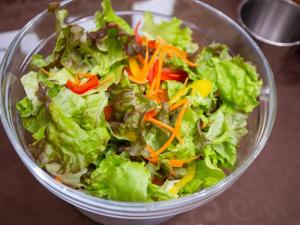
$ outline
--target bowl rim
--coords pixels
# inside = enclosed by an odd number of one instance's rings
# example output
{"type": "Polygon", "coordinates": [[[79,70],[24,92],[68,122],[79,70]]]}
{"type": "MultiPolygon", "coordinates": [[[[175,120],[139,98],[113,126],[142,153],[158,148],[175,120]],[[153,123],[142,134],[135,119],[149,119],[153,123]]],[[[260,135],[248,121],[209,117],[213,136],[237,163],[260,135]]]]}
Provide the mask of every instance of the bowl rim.
{"type": "MultiPolygon", "coordinates": [[[[229,175],[215,185],[190,195],[171,200],[155,202],[125,202],[103,199],[86,194],[55,181],[50,175],[35,163],[32,163],[32,160],[23,148],[21,144],[14,139],[14,131],[8,121],[5,114],[5,106],[2,97],[0,99],[0,115],[3,126],[6,133],[15,150],[27,168],[42,185],[50,191],[64,200],[78,207],[88,211],[104,215],[108,215],[121,218],[135,218],[139,217],[146,218],[156,218],[168,215],[173,215],[194,208],[203,204],[220,194],[235,182],[246,170],[263,149],[270,135],[275,119],[277,105],[276,94],[276,89],[272,71],[268,62],[262,52],[252,38],[237,23],[220,11],[205,3],[195,0],[190,0],[193,2],[221,17],[232,26],[236,28],[251,44],[255,49],[263,64],[267,72],[267,77],[270,84],[270,110],[267,117],[266,128],[263,132],[262,139],[256,143],[255,149],[247,159],[229,175]]],[[[45,15],[47,11],[44,10],[27,23],[15,37],[7,50],[0,67],[0,76],[4,76],[5,65],[9,62],[11,57],[10,52],[13,52],[20,37],[37,21],[45,15]]],[[[73,0],[65,0],[61,2],[61,6],[65,6],[71,3],[73,0]]],[[[0,80],[0,88],[2,88],[2,80],[0,80]]]]}

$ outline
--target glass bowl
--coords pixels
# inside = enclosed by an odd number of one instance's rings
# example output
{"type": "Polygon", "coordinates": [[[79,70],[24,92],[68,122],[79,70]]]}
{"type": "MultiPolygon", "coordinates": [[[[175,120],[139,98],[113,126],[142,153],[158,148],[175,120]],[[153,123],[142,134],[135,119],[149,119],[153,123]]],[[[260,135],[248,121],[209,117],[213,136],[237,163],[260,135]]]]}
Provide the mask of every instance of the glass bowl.
{"type": "MultiPolygon", "coordinates": [[[[174,200],[146,203],[132,203],[107,200],[94,197],[64,185],[56,181],[35,163],[29,152],[30,137],[23,129],[22,124],[15,107],[16,103],[25,95],[19,78],[29,70],[28,64],[32,55],[36,53],[49,54],[55,41],[55,24],[54,17],[45,11],[39,14],[24,27],[12,42],[3,60],[0,70],[0,80],[1,96],[0,100],[1,118],[5,131],[21,160],[37,180],[50,191],[59,197],[75,206],[85,214],[96,221],[105,224],[158,224],[177,214],[187,211],[204,204],[224,191],[234,183],[246,170],[262,150],[271,132],[275,117],[276,107],[276,91],[272,72],[268,63],[260,49],[248,34],[235,22],[221,12],[199,1],[185,0],[167,0],[163,1],[153,0],[132,0],[128,1],[112,0],[115,11],[133,25],[141,16],[144,10],[152,10],[157,18],[167,19],[171,16],[175,16],[183,20],[188,26],[194,30],[194,40],[202,45],[211,43],[213,41],[224,43],[230,47],[233,54],[238,54],[255,64],[263,80],[263,88],[259,98],[260,104],[250,116],[248,123],[248,134],[242,140],[238,154],[238,162],[236,168],[224,180],[213,186],[191,195],[174,200]]],[[[62,7],[68,9],[70,13],[69,22],[77,22],[90,30],[93,26],[93,15],[100,6],[99,0],[68,0],[61,3],[62,7]]]]}

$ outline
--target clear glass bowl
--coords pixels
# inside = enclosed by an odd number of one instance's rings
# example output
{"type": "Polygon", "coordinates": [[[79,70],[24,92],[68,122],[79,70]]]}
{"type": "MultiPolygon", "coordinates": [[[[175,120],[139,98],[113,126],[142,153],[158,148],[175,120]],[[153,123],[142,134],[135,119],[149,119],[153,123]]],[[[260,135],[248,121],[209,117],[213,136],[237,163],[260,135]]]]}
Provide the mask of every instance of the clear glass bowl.
{"type": "MultiPolygon", "coordinates": [[[[0,101],[1,119],[5,130],[18,155],[26,166],[39,182],[51,192],[80,209],[84,213],[95,220],[105,224],[157,224],[176,214],[192,209],[205,203],[217,196],[229,187],[241,176],[262,150],[271,132],[275,117],[276,107],[276,94],[273,76],[268,62],[259,48],[249,35],[232,20],[219,11],[199,1],[185,0],[167,0],[163,1],[153,0],[136,0],[127,1],[113,0],[113,5],[116,11],[131,24],[135,23],[146,9],[155,12],[156,17],[167,19],[171,16],[175,16],[181,19],[194,30],[194,40],[203,45],[214,41],[223,43],[228,45],[234,54],[238,54],[255,64],[263,80],[263,88],[259,98],[260,104],[250,116],[248,126],[249,133],[243,139],[238,152],[238,162],[235,170],[219,183],[211,187],[191,195],[174,200],[149,203],[133,203],[113,201],[93,197],[57,182],[36,164],[34,160],[28,152],[28,146],[31,142],[29,135],[25,132],[15,107],[16,103],[25,95],[19,78],[29,70],[28,64],[32,54],[39,52],[45,54],[50,54],[55,40],[55,28],[54,17],[44,11],[37,16],[24,27],[13,41],[6,54],[0,69],[0,79],[1,97],[0,101]]],[[[92,19],[96,9],[100,9],[99,0],[72,0],[62,2],[62,7],[68,9],[70,13],[69,22],[76,22],[89,29],[93,26],[92,19]]]]}

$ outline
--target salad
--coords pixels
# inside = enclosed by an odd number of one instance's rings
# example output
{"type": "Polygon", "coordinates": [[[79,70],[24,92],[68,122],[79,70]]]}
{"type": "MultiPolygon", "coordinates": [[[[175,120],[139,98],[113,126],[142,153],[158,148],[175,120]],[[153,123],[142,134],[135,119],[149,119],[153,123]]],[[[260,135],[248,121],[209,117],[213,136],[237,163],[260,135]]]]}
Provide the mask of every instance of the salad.
{"type": "Polygon", "coordinates": [[[56,43],[51,55],[45,57],[39,54],[33,55],[30,63],[31,71],[21,77],[21,82],[24,88],[26,95],[16,106],[25,129],[32,134],[33,142],[30,146],[30,150],[37,163],[58,181],[97,197],[113,200],[132,202],[143,202],[173,199],[188,195],[215,184],[224,178],[228,172],[233,171],[237,160],[237,152],[240,140],[247,132],[247,117],[259,103],[257,99],[260,93],[262,83],[254,66],[239,56],[233,56],[226,45],[215,43],[203,47],[192,41],[192,30],[176,18],[158,23],[154,22],[154,16],[149,12],[145,13],[142,20],[133,28],[113,11],[110,0],[102,0],[102,11],[95,13],[95,28],[89,32],[79,25],[64,23],[69,13],[56,3],[49,4],[49,11],[55,15],[57,28],[56,43]]]}

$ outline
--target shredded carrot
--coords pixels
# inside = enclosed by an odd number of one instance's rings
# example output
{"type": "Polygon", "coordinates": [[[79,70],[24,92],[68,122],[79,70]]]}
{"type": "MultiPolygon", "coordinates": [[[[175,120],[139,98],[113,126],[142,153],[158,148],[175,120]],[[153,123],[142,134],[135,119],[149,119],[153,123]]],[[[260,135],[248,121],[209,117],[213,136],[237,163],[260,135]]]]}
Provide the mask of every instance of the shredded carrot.
{"type": "Polygon", "coordinates": [[[158,90],[160,86],[161,78],[162,68],[163,64],[164,52],[160,52],[158,63],[158,67],[157,78],[155,86],[155,89],[158,90]]]}
{"type": "Polygon", "coordinates": [[[188,65],[192,67],[196,67],[199,65],[197,64],[192,62],[187,59],[187,53],[174,46],[168,45],[164,45],[163,47],[164,51],[168,54],[168,56],[172,58],[175,55],[182,60],[188,64],[188,65]]]}
{"type": "MultiPolygon", "coordinates": [[[[174,128],[152,117],[154,117],[158,113],[154,110],[147,112],[144,116],[143,120],[146,121],[150,122],[157,126],[158,127],[165,129],[171,132],[174,132],[174,128]]],[[[183,142],[182,138],[178,135],[176,137],[179,141],[180,143],[184,143],[183,142]]]]}
{"type": "MultiPolygon", "coordinates": [[[[155,151],[151,146],[147,145],[146,147],[149,152],[152,159],[155,160],[155,158],[159,157],[158,156],[155,152],[155,151]]],[[[157,159],[156,160],[157,162],[157,159]]]]}
{"type": "Polygon", "coordinates": [[[143,56],[139,54],[139,55],[136,56],[136,57],[140,64],[144,64],[145,62],[143,56]]]}
{"type": "Polygon", "coordinates": [[[172,111],[178,108],[184,104],[185,104],[187,100],[186,99],[182,99],[180,100],[176,103],[170,106],[169,109],[172,111]]]}
{"type": "Polygon", "coordinates": [[[169,131],[173,132],[173,127],[170,126],[160,121],[153,118],[149,118],[145,121],[148,121],[158,126],[159,127],[163,128],[169,131]]]}
{"type": "Polygon", "coordinates": [[[170,144],[171,144],[175,137],[179,134],[180,128],[181,123],[185,112],[187,109],[188,105],[188,101],[186,101],[186,102],[183,106],[179,114],[175,123],[175,125],[174,130],[172,134],[167,141],[160,149],[156,151],[156,154],[160,154],[167,149],[170,144]]]}
{"type": "Polygon", "coordinates": [[[167,90],[165,89],[159,89],[158,92],[158,98],[163,102],[168,102],[169,101],[168,94],[167,90]]]}

